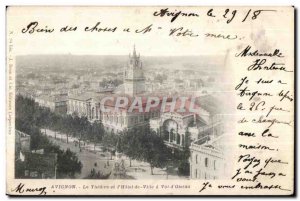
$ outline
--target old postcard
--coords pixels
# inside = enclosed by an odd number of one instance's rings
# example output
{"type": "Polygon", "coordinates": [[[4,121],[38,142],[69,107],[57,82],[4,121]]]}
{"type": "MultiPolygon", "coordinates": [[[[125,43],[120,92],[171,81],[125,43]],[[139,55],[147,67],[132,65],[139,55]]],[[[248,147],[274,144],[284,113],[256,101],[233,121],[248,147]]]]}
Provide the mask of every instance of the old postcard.
{"type": "Polygon", "coordinates": [[[294,80],[295,76],[294,57],[294,7],[110,7],[8,6],[7,11],[7,67],[6,125],[7,195],[158,195],[168,196],[183,195],[199,196],[204,195],[294,195],[294,80]]]}

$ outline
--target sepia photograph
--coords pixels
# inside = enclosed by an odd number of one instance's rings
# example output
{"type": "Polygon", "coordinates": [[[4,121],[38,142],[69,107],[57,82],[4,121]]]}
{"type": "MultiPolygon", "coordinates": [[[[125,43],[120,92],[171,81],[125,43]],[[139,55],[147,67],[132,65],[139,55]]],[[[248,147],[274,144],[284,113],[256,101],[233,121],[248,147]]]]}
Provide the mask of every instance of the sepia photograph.
{"type": "Polygon", "coordinates": [[[8,6],[6,12],[7,19],[6,94],[6,194],[14,196],[165,196],[295,196],[295,142],[295,99],[294,22],[295,8],[290,6],[246,6],[242,7],[228,6],[217,7],[148,6],[8,6]]]}
{"type": "Polygon", "coordinates": [[[222,104],[222,97],[227,84],[223,82],[221,69],[226,63],[225,57],[216,55],[202,56],[143,56],[135,45],[128,49],[127,55],[71,55],[24,55],[16,57],[16,101],[15,178],[21,178],[42,179],[46,178],[57,179],[161,179],[207,179],[214,180],[226,177],[226,129],[224,124],[225,120],[223,115],[226,104],[222,104]]]}

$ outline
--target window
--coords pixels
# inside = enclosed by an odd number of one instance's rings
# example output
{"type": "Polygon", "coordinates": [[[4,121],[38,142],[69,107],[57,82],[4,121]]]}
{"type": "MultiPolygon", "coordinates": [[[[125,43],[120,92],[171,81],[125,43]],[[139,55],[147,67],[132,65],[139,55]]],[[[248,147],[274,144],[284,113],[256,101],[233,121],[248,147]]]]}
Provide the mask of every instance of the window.
{"type": "Polygon", "coordinates": [[[197,165],[198,163],[198,155],[196,153],[195,159],[197,165]]]}
{"type": "Polygon", "coordinates": [[[208,158],[205,158],[205,167],[208,167],[208,158]]]}
{"type": "Polygon", "coordinates": [[[215,159],[213,164],[214,166],[214,170],[216,170],[216,160],[215,159]]]}
{"type": "Polygon", "coordinates": [[[196,170],[195,168],[195,178],[198,178],[197,168],[196,170]]]}

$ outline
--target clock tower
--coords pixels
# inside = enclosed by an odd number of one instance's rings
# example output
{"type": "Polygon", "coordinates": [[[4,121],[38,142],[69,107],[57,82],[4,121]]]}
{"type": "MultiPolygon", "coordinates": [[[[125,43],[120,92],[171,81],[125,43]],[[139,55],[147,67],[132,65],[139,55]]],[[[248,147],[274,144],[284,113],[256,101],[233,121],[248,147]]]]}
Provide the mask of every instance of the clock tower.
{"type": "Polygon", "coordinates": [[[136,50],[134,45],[132,56],[129,53],[129,59],[127,63],[124,68],[124,81],[125,93],[129,95],[134,96],[142,93],[145,92],[145,79],[143,69],[143,65],[139,55],[137,55],[136,50]]]}

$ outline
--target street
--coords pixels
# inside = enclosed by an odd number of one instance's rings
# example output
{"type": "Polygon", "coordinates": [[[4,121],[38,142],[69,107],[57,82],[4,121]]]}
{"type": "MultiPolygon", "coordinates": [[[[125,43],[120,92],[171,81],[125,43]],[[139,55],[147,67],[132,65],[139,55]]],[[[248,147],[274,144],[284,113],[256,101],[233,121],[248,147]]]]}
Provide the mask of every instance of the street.
{"type": "MultiPolygon", "coordinates": [[[[78,143],[78,138],[69,137],[67,142],[66,135],[57,133],[55,138],[55,134],[53,131],[46,129],[46,135],[50,141],[57,145],[65,151],[68,147],[71,151],[76,153],[83,166],[82,167],[81,173],[76,175],[76,178],[83,179],[87,177],[90,173],[93,168],[101,173],[105,175],[111,172],[113,173],[113,168],[115,161],[115,157],[113,156],[111,161],[111,154],[108,152],[103,152],[102,147],[98,145],[94,147],[94,143],[81,142],[81,152],[78,143]]],[[[125,160],[126,174],[126,179],[189,179],[189,177],[183,176],[178,176],[175,170],[171,167],[168,168],[168,175],[166,169],[156,168],[152,171],[155,173],[151,176],[150,169],[150,165],[145,162],[135,160],[131,160],[131,168],[130,165],[130,161],[128,157],[124,156],[125,160]]],[[[115,179],[112,173],[108,179],[115,179]]],[[[45,129],[42,129],[42,132],[45,133],[45,129]]]]}

